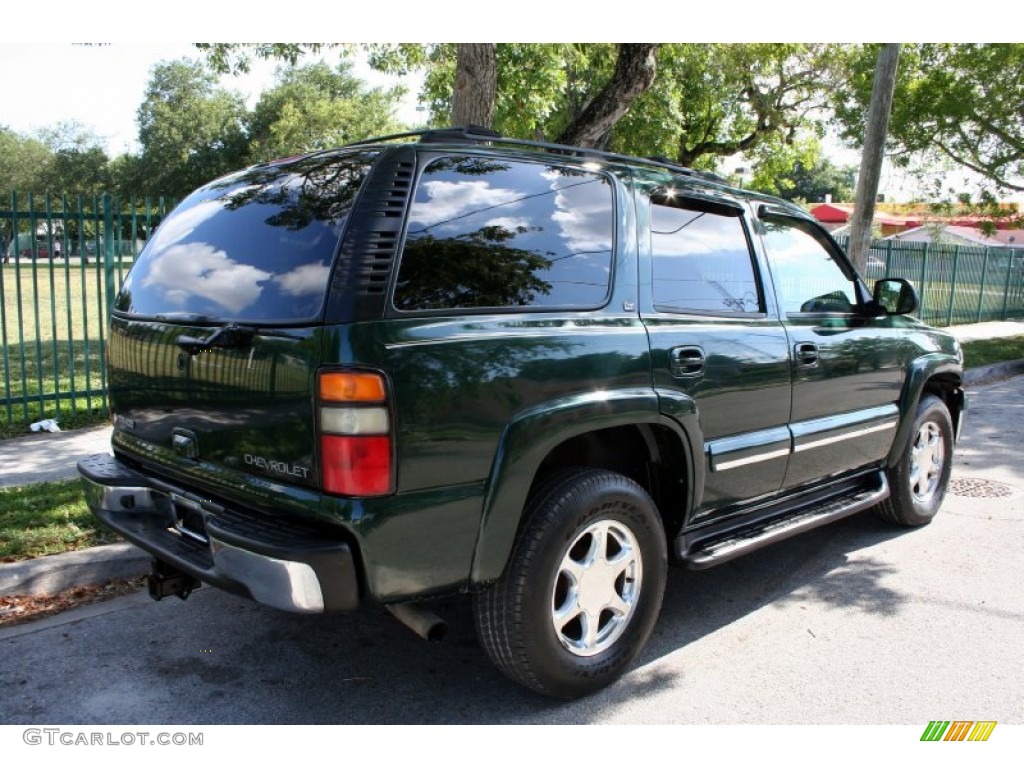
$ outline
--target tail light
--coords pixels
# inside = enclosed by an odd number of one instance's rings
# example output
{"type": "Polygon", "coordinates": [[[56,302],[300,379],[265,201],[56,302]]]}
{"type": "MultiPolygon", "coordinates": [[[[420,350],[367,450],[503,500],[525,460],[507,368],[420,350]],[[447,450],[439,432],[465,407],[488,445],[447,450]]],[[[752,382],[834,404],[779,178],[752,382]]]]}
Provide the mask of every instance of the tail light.
{"type": "Polygon", "coordinates": [[[318,376],[318,390],[320,462],[323,490],[332,494],[348,496],[377,496],[394,492],[393,447],[391,416],[387,400],[387,384],[382,374],[364,371],[321,371],[318,376]]]}

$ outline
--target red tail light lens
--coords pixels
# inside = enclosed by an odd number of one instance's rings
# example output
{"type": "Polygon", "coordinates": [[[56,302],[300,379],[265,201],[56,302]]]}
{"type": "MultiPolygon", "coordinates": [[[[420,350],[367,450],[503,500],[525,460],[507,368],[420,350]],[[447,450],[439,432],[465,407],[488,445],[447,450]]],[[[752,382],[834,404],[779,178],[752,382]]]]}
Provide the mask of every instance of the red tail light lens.
{"type": "Polygon", "coordinates": [[[321,463],[324,491],[340,495],[363,496],[383,495],[391,492],[391,451],[390,438],[386,436],[372,437],[353,437],[330,435],[322,435],[321,440],[321,463]]]}

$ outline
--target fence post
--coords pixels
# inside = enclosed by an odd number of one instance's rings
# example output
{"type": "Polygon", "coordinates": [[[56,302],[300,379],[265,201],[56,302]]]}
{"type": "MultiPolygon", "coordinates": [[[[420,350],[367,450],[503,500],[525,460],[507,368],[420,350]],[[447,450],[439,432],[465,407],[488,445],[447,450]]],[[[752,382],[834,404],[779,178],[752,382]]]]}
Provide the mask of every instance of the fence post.
{"type": "Polygon", "coordinates": [[[949,304],[947,312],[946,323],[947,326],[953,325],[953,315],[954,311],[957,282],[959,267],[960,246],[955,244],[953,256],[953,267],[949,299],[949,304]]]}
{"type": "Polygon", "coordinates": [[[885,262],[885,273],[883,277],[889,277],[891,274],[891,261],[893,240],[885,240],[886,247],[885,262]]]}
{"type": "Polygon", "coordinates": [[[922,258],[921,274],[919,292],[920,302],[919,313],[919,317],[923,322],[928,322],[925,314],[926,292],[926,279],[928,264],[928,258],[930,247],[930,243],[925,243],[922,258]]]}
{"type": "Polygon", "coordinates": [[[986,246],[983,259],[983,266],[976,316],[976,322],[981,322],[982,317],[983,305],[985,294],[985,290],[990,249],[986,246]]]}
{"type": "Polygon", "coordinates": [[[1013,274],[1013,260],[1012,251],[1009,251],[1005,254],[1007,259],[1007,274],[1004,289],[1004,299],[1001,317],[1002,321],[1007,319],[1011,281],[1013,274]]]}
{"type": "Polygon", "coordinates": [[[115,295],[114,264],[114,226],[112,201],[110,193],[103,193],[102,199],[104,222],[104,268],[106,307],[104,315],[104,324],[112,309],[115,295]]]}

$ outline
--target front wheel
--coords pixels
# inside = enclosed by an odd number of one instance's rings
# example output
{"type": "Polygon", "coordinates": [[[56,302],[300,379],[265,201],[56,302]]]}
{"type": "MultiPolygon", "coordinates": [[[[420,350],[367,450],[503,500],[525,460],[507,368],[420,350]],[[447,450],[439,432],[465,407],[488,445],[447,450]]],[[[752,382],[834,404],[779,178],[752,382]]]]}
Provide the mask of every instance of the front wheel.
{"type": "Polygon", "coordinates": [[[902,526],[918,526],[930,522],[939,510],[947,488],[952,466],[953,444],[953,428],[948,408],[940,399],[932,395],[927,395],[922,398],[917,410],[909,441],[897,465],[888,471],[891,488],[891,497],[875,507],[878,516],[887,521],[902,526]]]}
{"type": "Polygon", "coordinates": [[[662,522],[653,501],[637,483],[615,472],[580,468],[553,477],[531,501],[525,524],[504,575],[493,587],[475,596],[475,612],[479,639],[492,660],[506,675],[531,689],[557,698],[574,698],[596,691],[618,678],[644,647],[657,619],[666,580],[667,548],[662,522]]]}

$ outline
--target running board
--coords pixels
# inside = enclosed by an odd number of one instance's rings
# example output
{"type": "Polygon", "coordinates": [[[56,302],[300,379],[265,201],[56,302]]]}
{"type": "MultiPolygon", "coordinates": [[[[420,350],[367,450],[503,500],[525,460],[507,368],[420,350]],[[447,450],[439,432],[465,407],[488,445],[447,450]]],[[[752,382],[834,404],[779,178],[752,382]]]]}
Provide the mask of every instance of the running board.
{"type": "MultiPolygon", "coordinates": [[[[821,501],[784,516],[756,523],[747,528],[740,528],[694,543],[689,551],[679,553],[682,560],[690,569],[699,570],[723,563],[771,544],[838,520],[869,508],[887,498],[890,492],[885,473],[878,472],[875,487],[854,493],[821,501]]],[[[677,547],[683,543],[677,540],[677,547]]]]}

